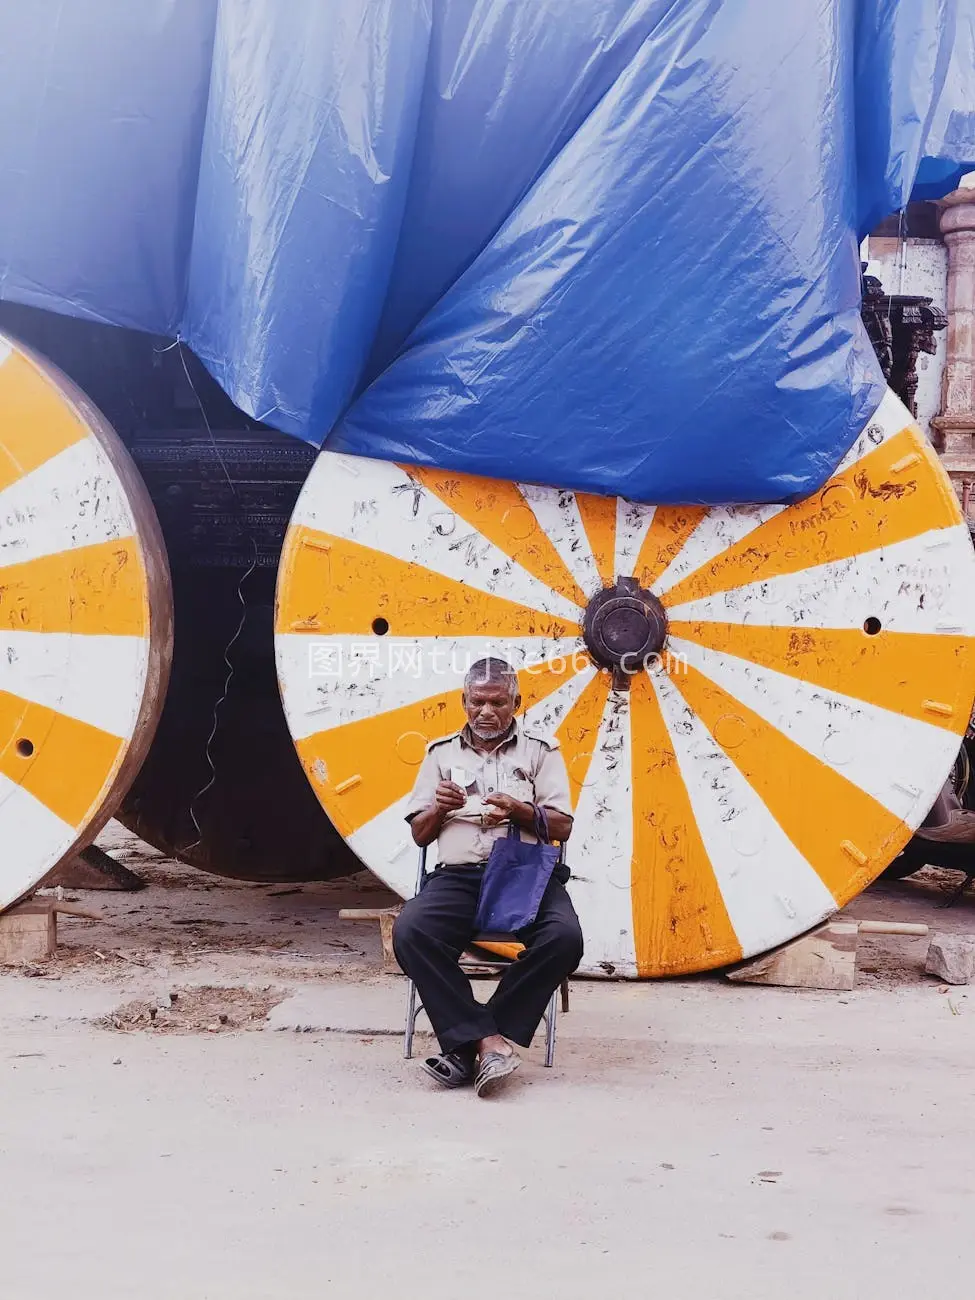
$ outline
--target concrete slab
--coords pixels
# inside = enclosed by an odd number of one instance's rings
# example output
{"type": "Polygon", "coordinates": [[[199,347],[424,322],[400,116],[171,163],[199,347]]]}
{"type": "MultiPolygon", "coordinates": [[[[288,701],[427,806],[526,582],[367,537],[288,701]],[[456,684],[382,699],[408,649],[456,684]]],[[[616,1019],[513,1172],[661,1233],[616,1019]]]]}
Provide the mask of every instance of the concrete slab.
{"type": "MultiPolygon", "coordinates": [[[[867,1043],[878,1050],[895,1051],[908,1039],[916,1046],[937,1049],[955,1041],[962,1025],[957,1016],[975,1010],[975,994],[953,991],[949,1000],[938,996],[935,985],[900,990],[895,998],[877,989],[835,992],[767,987],[734,987],[716,977],[640,985],[581,980],[571,983],[571,1011],[558,1017],[559,1040],[699,1042],[703,1031],[713,1045],[760,1044],[772,1039],[786,1046],[806,1043],[811,1033],[832,1046],[853,1047],[867,1043]]],[[[396,1036],[404,1030],[406,983],[402,978],[390,977],[357,984],[337,979],[299,986],[271,1013],[266,1027],[277,1030],[396,1036]]],[[[474,993],[485,1001],[495,985],[477,980],[474,993]]],[[[422,1016],[417,1030],[428,1033],[427,1020],[422,1016]]]]}
{"type": "Polygon", "coordinates": [[[402,978],[388,983],[375,982],[355,984],[337,980],[311,986],[299,986],[285,1000],[272,1010],[265,1024],[268,1029],[301,1032],[332,1032],[374,1034],[394,1034],[402,1031],[405,1011],[406,983],[402,978]]]}
{"type": "Polygon", "coordinates": [[[52,1021],[66,1023],[99,1018],[113,1009],[120,1001],[119,990],[113,987],[80,984],[29,978],[19,975],[0,975],[0,1026],[36,1021],[52,1021]]]}

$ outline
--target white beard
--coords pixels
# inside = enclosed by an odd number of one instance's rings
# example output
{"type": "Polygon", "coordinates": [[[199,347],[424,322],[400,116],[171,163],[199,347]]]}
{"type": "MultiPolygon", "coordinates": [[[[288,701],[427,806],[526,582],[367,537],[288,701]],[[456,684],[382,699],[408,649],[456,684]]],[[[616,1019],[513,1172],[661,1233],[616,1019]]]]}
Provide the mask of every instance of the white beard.
{"type": "Polygon", "coordinates": [[[476,737],[483,740],[490,740],[497,739],[504,735],[509,727],[497,727],[489,729],[484,729],[471,725],[471,731],[476,737]]]}

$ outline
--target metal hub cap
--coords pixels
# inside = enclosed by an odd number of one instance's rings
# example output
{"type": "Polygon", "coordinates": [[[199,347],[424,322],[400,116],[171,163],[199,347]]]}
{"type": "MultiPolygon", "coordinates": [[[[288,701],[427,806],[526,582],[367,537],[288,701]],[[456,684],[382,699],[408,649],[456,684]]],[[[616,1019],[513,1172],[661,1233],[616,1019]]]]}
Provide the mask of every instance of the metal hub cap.
{"type": "Polygon", "coordinates": [[[602,666],[630,674],[640,671],[652,656],[659,654],[666,642],[667,620],[663,606],[657,597],[639,585],[635,578],[618,578],[614,587],[602,590],[589,603],[585,612],[583,628],[584,640],[593,659],[602,666]]]}

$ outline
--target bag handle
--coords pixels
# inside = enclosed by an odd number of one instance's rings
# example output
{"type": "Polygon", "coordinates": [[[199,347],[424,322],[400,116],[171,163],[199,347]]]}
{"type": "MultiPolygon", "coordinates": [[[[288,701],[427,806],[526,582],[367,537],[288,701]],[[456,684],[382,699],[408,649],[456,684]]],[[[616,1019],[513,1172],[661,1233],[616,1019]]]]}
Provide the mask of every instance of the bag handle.
{"type": "Polygon", "coordinates": [[[549,824],[547,814],[542,806],[533,804],[534,826],[535,834],[540,843],[548,844],[550,842],[549,824]]]}
{"type": "MultiPolygon", "coordinates": [[[[544,808],[533,804],[533,827],[536,838],[540,843],[547,844],[551,843],[548,818],[544,808]]],[[[520,838],[520,830],[512,819],[508,824],[507,838],[520,838]]]]}

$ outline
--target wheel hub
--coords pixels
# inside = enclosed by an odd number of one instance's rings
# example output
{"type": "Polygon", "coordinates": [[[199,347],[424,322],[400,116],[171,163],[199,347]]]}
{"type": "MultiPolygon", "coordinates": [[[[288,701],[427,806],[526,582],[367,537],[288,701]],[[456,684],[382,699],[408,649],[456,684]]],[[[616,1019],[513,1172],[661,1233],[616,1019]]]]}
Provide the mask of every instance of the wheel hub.
{"type": "Polygon", "coordinates": [[[602,590],[589,603],[585,612],[583,627],[584,640],[591,656],[599,665],[613,670],[616,688],[625,688],[632,675],[645,669],[649,660],[663,650],[667,634],[666,614],[660,601],[653,593],[641,587],[635,578],[618,578],[614,587],[602,590]]]}

